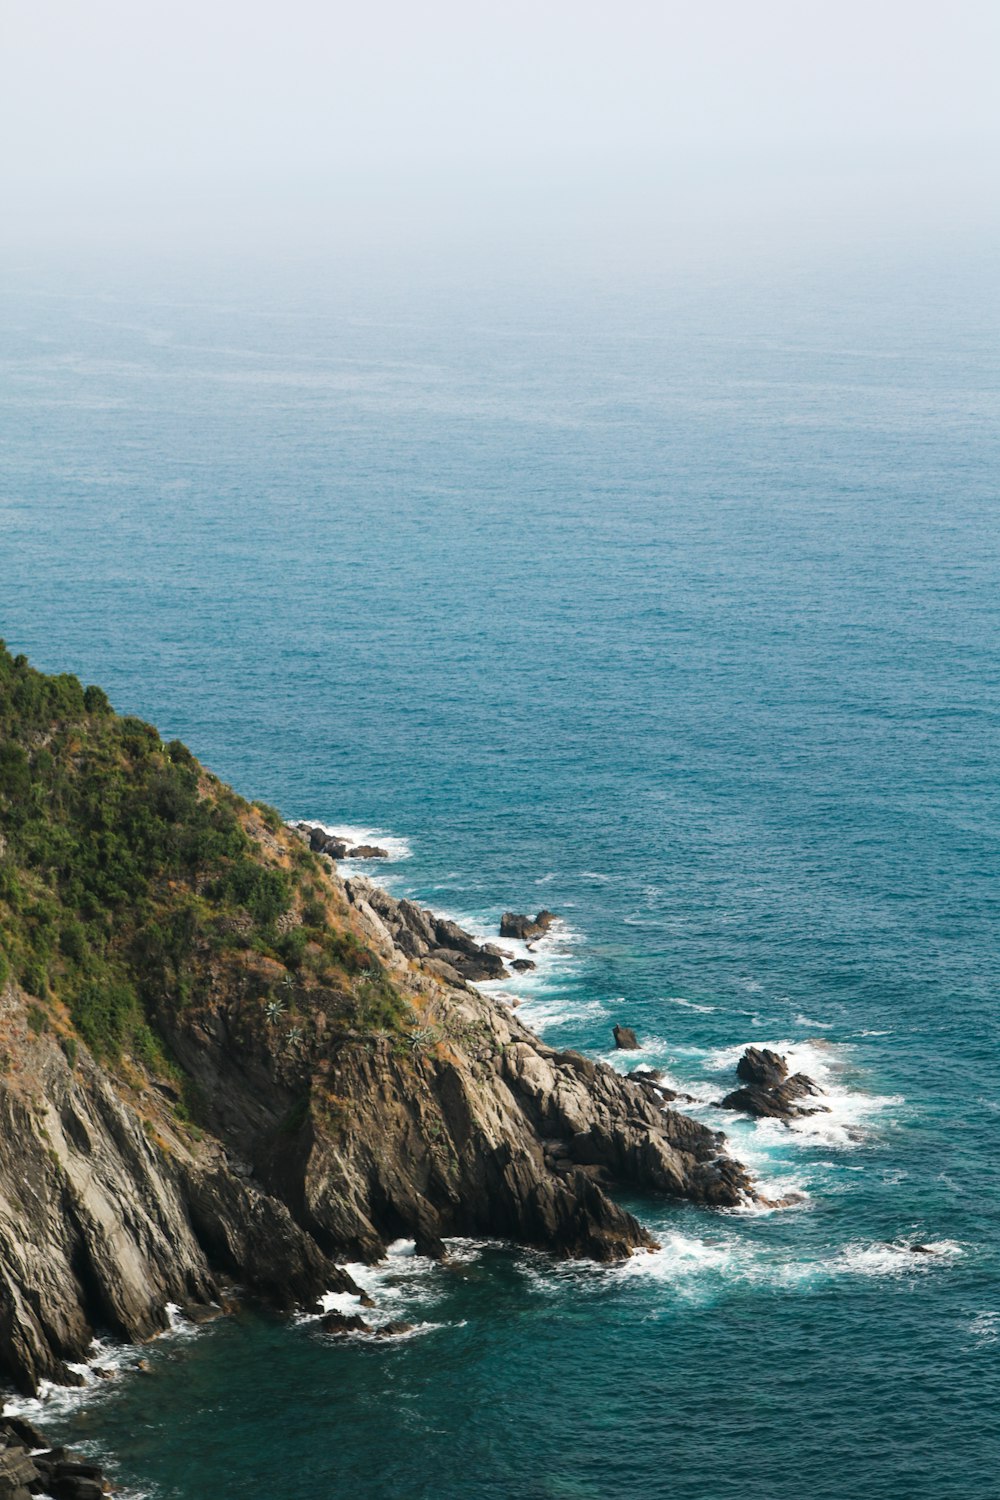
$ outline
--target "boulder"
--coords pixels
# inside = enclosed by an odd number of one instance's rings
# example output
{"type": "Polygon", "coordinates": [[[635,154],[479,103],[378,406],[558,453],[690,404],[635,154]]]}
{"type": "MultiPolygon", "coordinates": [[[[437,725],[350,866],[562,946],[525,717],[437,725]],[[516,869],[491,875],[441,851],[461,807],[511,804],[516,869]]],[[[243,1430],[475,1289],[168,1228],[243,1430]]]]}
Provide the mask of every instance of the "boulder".
{"type": "Polygon", "coordinates": [[[823,1092],[816,1083],[806,1075],[798,1073],[771,1088],[756,1084],[749,1084],[732,1092],[721,1101],[721,1107],[747,1113],[759,1118],[771,1118],[788,1119],[828,1111],[828,1106],[814,1105],[808,1108],[802,1106],[797,1101],[806,1096],[819,1094],[823,1092]]]}
{"type": "Polygon", "coordinates": [[[0,1452],[0,1496],[7,1497],[38,1482],[41,1474],[25,1448],[18,1445],[0,1452]]]}
{"type": "Polygon", "coordinates": [[[613,1029],[613,1033],[616,1047],[625,1050],[640,1050],[640,1045],[633,1029],[616,1024],[613,1029]]]}
{"type": "Polygon", "coordinates": [[[428,949],[436,945],[437,939],[431,914],[407,899],[402,899],[398,904],[398,913],[402,923],[412,934],[423,942],[428,949]]]}
{"type": "Polygon", "coordinates": [[[430,950],[428,943],[405,926],[401,926],[393,935],[395,944],[408,958],[419,958],[427,955],[430,950]]]}
{"type": "Polygon", "coordinates": [[[60,1475],[51,1483],[51,1492],[56,1500],[103,1500],[104,1492],[102,1480],[78,1476],[60,1475]]]}
{"type": "Polygon", "coordinates": [[[500,937],[529,941],[539,938],[548,930],[556,919],[553,913],[543,909],[537,913],[533,919],[527,915],[510,912],[503,913],[500,924],[500,937]]]}
{"type": "Polygon", "coordinates": [[[380,847],[368,844],[361,844],[349,849],[347,857],[353,859],[389,859],[388,851],[380,847]]]}
{"type": "Polygon", "coordinates": [[[432,957],[440,963],[446,964],[468,981],[481,982],[510,977],[502,959],[481,949],[472,954],[466,952],[448,948],[438,948],[433,950],[432,957]]]}
{"type": "Polygon", "coordinates": [[[14,1438],[30,1449],[46,1449],[49,1445],[48,1439],[37,1427],[25,1418],[12,1415],[8,1415],[0,1419],[0,1433],[6,1436],[9,1443],[14,1438]]]}
{"type": "Polygon", "coordinates": [[[471,957],[479,956],[483,950],[481,945],[465,930],[456,923],[446,918],[436,918],[433,924],[437,947],[456,950],[471,957]]]}
{"type": "Polygon", "coordinates": [[[319,1325],[325,1333],[341,1337],[353,1332],[362,1332],[369,1333],[373,1331],[370,1325],[358,1314],[347,1314],[335,1311],[325,1314],[319,1325]]]}
{"type": "Polygon", "coordinates": [[[737,1075],[742,1082],[768,1088],[780,1084],[788,1075],[788,1068],[785,1059],[770,1049],[759,1049],[751,1046],[746,1049],[737,1065],[737,1075]]]}
{"type": "Polygon", "coordinates": [[[536,969],[536,963],[528,959],[516,959],[510,962],[511,969],[518,973],[525,973],[536,969]]]}
{"type": "Polygon", "coordinates": [[[348,847],[347,842],[338,835],[332,835],[325,829],[317,825],[300,824],[297,829],[308,837],[310,847],[313,852],[326,855],[336,860],[344,858],[348,847]]]}
{"type": "Polygon", "coordinates": [[[401,1320],[394,1320],[382,1326],[376,1330],[377,1336],[383,1338],[398,1337],[413,1331],[415,1325],[401,1320]]]}

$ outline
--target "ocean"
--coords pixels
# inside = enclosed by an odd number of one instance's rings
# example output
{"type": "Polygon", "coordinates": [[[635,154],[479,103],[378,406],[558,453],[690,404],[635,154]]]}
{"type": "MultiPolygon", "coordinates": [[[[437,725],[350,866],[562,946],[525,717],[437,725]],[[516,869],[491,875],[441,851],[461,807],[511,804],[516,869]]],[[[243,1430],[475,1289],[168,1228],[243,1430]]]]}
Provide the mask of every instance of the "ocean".
{"type": "MultiPolygon", "coordinates": [[[[544,1039],[623,1065],[661,1067],[769,1189],[802,1197],[785,1211],[714,1212],[652,1199],[629,1202],[663,1246],[618,1268],[558,1264],[503,1244],[456,1243],[449,1264],[426,1263],[404,1242],[366,1276],[386,1311],[417,1326],[402,1340],[331,1342],[311,1323],[246,1311],[141,1350],[150,1368],[32,1408],[62,1437],[106,1456],[127,1494],[157,1500],[231,1500],[251,1494],[361,1500],[617,1500],[641,1494],[686,1500],[989,1500],[1000,1464],[1000,1179],[997,990],[1000,553],[997,269],[966,256],[910,252],[640,276],[403,278],[318,264],[287,269],[17,265],[4,277],[0,399],[0,633],[43,670],[70,670],[192,748],[218,775],[294,817],[372,831],[394,856],[374,873],[393,888],[494,935],[503,909],[559,914],[536,972],[505,985],[544,1039]],[[826,1087],[830,1110],[789,1128],[716,1110],[748,1043],[776,1047],[826,1087]],[[613,1023],[637,1029],[641,1053],[614,1055],[613,1023]]],[[[102,1358],[126,1371],[140,1354],[106,1347],[102,1358]]]]}

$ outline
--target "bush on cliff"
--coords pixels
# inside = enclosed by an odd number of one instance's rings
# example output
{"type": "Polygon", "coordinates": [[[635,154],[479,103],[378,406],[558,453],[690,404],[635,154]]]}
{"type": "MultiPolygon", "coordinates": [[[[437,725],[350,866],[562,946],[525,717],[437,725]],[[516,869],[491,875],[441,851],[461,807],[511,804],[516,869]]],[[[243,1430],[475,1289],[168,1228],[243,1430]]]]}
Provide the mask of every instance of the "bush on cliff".
{"type": "MultiPolygon", "coordinates": [[[[178,739],[163,745],[156,730],[138,718],[117,716],[100,688],[83,688],[72,675],[45,676],[0,644],[0,947],[5,965],[37,1003],[65,1002],[77,1032],[97,1053],[153,1058],[158,1015],[190,1003],[210,964],[247,947],[295,971],[298,985],[316,976],[351,997],[357,975],[374,967],[372,956],[350,932],[331,929],[313,883],[316,861],[300,844],[281,840],[282,823],[274,808],[245,802],[208,774],[178,739]],[[248,831],[254,824],[273,835],[270,855],[248,831]]],[[[358,1026],[398,1023],[403,1013],[383,975],[377,997],[366,988],[343,1023],[358,1026]]]]}

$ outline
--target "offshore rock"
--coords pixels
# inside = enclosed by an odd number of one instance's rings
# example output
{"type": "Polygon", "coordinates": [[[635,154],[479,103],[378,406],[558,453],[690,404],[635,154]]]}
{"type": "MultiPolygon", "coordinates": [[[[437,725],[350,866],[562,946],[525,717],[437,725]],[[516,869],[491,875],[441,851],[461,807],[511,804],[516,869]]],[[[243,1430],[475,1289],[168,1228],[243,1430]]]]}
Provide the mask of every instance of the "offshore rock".
{"type": "Polygon", "coordinates": [[[503,913],[500,924],[500,937],[511,938],[530,942],[544,935],[554,923],[556,919],[553,913],[543,909],[533,919],[525,915],[511,912],[503,913]]]}
{"type": "Polygon", "coordinates": [[[772,1050],[748,1047],[737,1064],[737,1074],[744,1086],[733,1091],[721,1101],[721,1107],[750,1114],[755,1117],[787,1120],[828,1110],[820,1103],[806,1108],[798,1102],[805,1097],[819,1095],[822,1091],[816,1083],[805,1074],[799,1073],[789,1077],[786,1059],[772,1050]]]}
{"type": "Polygon", "coordinates": [[[785,1059],[771,1049],[759,1049],[751,1046],[746,1049],[737,1065],[737,1076],[745,1083],[767,1088],[779,1085],[788,1075],[788,1068],[785,1059]]]}
{"type": "Polygon", "coordinates": [[[634,1029],[616,1024],[613,1029],[615,1044],[618,1049],[631,1050],[641,1050],[634,1029]]]}

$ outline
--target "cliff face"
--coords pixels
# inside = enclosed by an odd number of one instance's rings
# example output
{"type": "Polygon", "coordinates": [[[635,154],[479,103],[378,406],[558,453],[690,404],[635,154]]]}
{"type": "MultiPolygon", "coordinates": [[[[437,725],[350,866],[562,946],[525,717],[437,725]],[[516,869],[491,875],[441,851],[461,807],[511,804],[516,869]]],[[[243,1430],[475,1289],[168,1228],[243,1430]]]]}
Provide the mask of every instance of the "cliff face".
{"type": "MultiPolygon", "coordinates": [[[[0,834],[0,1367],[27,1391],[44,1378],[69,1381],[98,1327],[128,1339],[145,1339],[167,1325],[166,1305],[212,1302],[224,1276],[286,1308],[351,1283],[337,1261],[376,1258],[401,1234],[435,1255],[452,1234],[502,1236],[564,1255],[614,1260],[653,1243],[644,1228],[607,1194],[617,1185],[722,1205],[737,1203],[753,1190],[743,1169],[724,1154],[721,1137],[668,1108],[642,1087],[576,1054],[547,1048],[504,1006],[469,987],[455,968],[420,951],[421,912],[363,881],[346,881],[269,810],[244,803],[197,766],[182,746],[162,746],[153,730],[113,716],[101,696],[66,679],[47,679],[0,655],[0,834]]],[[[456,928],[451,941],[476,946],[456,928]]]]}

